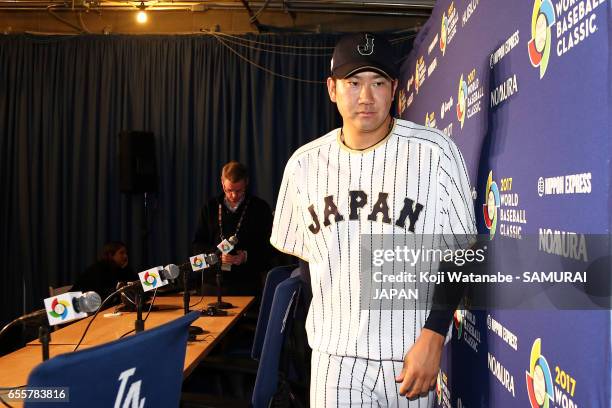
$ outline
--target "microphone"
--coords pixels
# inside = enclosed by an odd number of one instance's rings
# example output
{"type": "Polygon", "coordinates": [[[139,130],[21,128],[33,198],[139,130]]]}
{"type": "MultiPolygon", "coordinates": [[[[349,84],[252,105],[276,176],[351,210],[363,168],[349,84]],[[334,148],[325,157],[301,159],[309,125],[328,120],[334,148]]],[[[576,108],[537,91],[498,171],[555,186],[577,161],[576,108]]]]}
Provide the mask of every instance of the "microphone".
{"type": "MultiPolygon", "coordinates": [[[[174,279],[178,277],[180,273],[180,268],[174,264],[170,264],[165,267],[159,266],[149,269],[139,273],[138,274],[143,291],[145,292],[162,287],[168,284],[168,279],[174,279]]],[[[136,282],[130,282],[127,286],[133,286],[131,285],[136,282]]]]}
{"type": "MultiPolygon", "coordinates": [[[[219,263],[222,254],[226,254],[232,251],[238,242],[238,238],[234,235],[227,239],[225,239],[218,245],[216,250],[212,253],[206,254],[203,253],[196,255],[189,257],[189,263],[193,272],[201,271],[219,263]]],[[[186,267],[187,263],[181,265],[178,267],[186,267]]]]}
{"type": "Polygon", "coordinates": [[[223,254],[227,254],[231,252],[237,244],[238,242],[238,238],[234,235],[232,235],[229,239],[225,239],[217,246],[218,250],[214,252],[217,256],[223,254]]]}
{"type": "Polygon", "coordinates": [[[88,313],[93,313],[97,311],[101,304],[101,298],[96,292],[90,291],[84,293],[80,292],[69,292],[56,296],[44,299],[45,309],[50,326],[66,323],[81,318],[86,317],[88,313]]]}
{"type": "Polygon", "coordinates": [[[163,270],[161,272],[162,277],[166,280],[171,279],[176,279],[180,274],[180,267],[175,264],[170,264],[165,266],[163,270]]]}
{"type": "MultiPolygon", "coordinates": [[[[217,301],[209,304],[212,308],[212,315],[221,315],[225,314],[218,310],[220,309],[227,309],[234,306],[230,303],[222,301],[222,270],[228,270],[223,263],[220,267],[217,267],[216,275],[217,297],[217,301]]],[[[229,239],[225,239],[217,246],[218,250],[213,254],[210,255],[215,257],[213,264],[217,264],[220,262],[221,255],[230,253],[238,243],[238,238],[233,234],[229,239]]],[[[231,268],[230,264],[227,268],[231,268]]]]}
{"type": "Polygon", "coordinates": [[[99,294],[93,291],[87,291],[82,296],[73,298],[72,300],[74,309],[78,313],[94,313],[100,308],[101,304],[101,298],[99,294]]]}
{"type": "Polygon", "coordinates": [[[225,239],[217,246],[217,250],[215,252],[208,254],[201,254],[197,256],[203,257],[204,261],[207,265],[203,268],[194,269],[194,261],[191,259],[196,257],[189,258],[192,263],[192,268],[194,271],[206,268],[210,266],[215,265],[219,263],[221,259],[221,255],[230,253],[234,249],[238,242],[238,238],[234,235],[229,238],[230,239],[225,239]]]}
{"type": "Polygon", "coordinates": [[[214,265],[220,262],[220,258],[218,254],[217,253],[207,254],[207,258],[209,265],[214,265]]]}

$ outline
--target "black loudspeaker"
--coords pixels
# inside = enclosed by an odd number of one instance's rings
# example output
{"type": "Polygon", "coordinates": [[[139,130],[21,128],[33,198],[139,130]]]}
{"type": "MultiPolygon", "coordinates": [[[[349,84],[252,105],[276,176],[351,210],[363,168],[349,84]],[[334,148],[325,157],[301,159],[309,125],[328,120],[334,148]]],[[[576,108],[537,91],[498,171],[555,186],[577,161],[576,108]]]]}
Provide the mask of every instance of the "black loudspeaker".
{"type": "Polygon", "coordinates": [[[154,136],[152,132],[132,131],[122,131],[119,136],[119,148],[120,178],[119,182],[120,186],[120,191],[126,193],[133,193],[158,192],[158,170],[154,136]]]}

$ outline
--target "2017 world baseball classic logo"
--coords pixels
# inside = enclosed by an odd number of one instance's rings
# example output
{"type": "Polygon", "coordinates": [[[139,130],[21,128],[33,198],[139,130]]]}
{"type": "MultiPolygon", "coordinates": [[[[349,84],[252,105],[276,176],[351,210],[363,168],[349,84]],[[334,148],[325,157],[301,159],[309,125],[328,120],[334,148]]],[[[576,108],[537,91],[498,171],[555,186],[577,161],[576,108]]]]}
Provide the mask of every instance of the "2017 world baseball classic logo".
{"type": "Polygon", "coordinates": [[[412,75],[407,81],[405,88],[401,88],[399,91],[399,96],[398,111],[401,118],[406,109],[410,107],[414,99],[414,94],[411,90],[413,85],[415,81],[414,82],[415,75],[412,75]]]}
{"type": "Polygon", "coordinates": [[[503,236],[515,239],[522,239],[523,227],[527,222],[527,217],[526,210],[520,207],[520,194],[513,190],[513,177],[503,177],[499,189],[497,184],[493,178],[493,172],[490,171],[487,181],[485,193],[485,203],[483,203],[483,214],[485,225],[489,231],[491,241],[497,232],[503,236]]]}
{"type": "MultiPolygon", "coordinates": [[[[557,57],[564,57],[572,48],[585,43],[591,40],[598,30],[597,20],[598,14],[596,8],[606,4],[606,0],[559,0],[554,2],[550,0],[535,0],[531,17],[531,37],[527,45],[529,58],[532,66],[539,69],[540,80],[544,77],[550,62],[551,48],[555,49],[557,57]],[[554,32],[555,41],[551,40],[554,32]]],[[[605,10],[601,8],[603,15],[605,10]]]]}
{"type": "Polygon", "coordinates": [[[441,403],[442,395],[441,373],[439,370],[436,382],[436,389],[437,403],[439,404],[441,403]]]}
{"type": "Polygon", "coordinates": [[[436,128],[436,123],[435,112],[429,112],[431,113],[426,113],[425,118],[425,126],[427,127],[436,128]]]}
{"type": "Polygon", "coordinates": [[[444,56],[446,50],[447,40],[448,24],[448,20],[445,13],[442,13],[442,18],[440,36],[439,46],[443,56],[444,56]]]}
{"type": "Polygon", "coordinates": [[[465,120],[477,115],[481,110],[481,100],[484,95],[484,88],[480,83],[476,69],[474,67],[468,74],[465,81],[462,73],[459,80],[456,110],[457,118],[460,123],[460,127],[463,128],[465,120]]]}
{"type": "Polygon", "coordinates": [[[453,318],[454,326],[457,331],[457,338],[461,338],[461,337],[463,326],[464,316],[463,318],[464,311],[461,309],[456,309],[453,315],[453,318]]]}
{"type": "Polygon", "coordinates": [[[547,359],[542,353],[542,342],[541,338],[536,338],[532,346],[529,364],[529,371],[526,371],[526,386],[528,398],[532,408],[578,408],[578,404],[573,401],[576,389],[577,382],[569,373],[558,366],[555,366],[555,375],[554,384],[550,366],[547,359]]]}
{"type": "Polygon", "coordinates": [[[406,106],[406,94],[403,88],[399,90],[398,95],[398,113],[400,117],[402,117],[404,110],[405,112],[406,106]]]}
{"type": "Polygon", "coordinates": [[[451,43],[457,31],[458,13],[455,7],[454,2],[451,2],[445,14],[443,11],[442,15],[439,46],[443,56],[444,56],[449,44],[451,43]]]}
{"type": "Polygon", "coordinates": [[[491,241],[495,235],[497,227],[497,211],[500,205],[500,199],[499,190],[496,182],[492,178],[492,171],[490,171],[486,184],[485,197],[486,201],[483,205],[483,212],[485,225],[489,231],[491,241]]]}
{"type": "Polygon", "coordinates": [[[423,84],[426,78],[426,66],[423,55],[416,59],[416,62],[414,80],[414,84],[417,96],[419,91],[423,84]]]}
{"type": "Polygon", "coordinates": [[[466,111],[466,100],[468,91],[467,90],[467,85],[464,79],[462,74],[459,81],[457,101],[456,110],[457,118],[459,121],[462,129],[464,123],[466,111]]]}
{"type": "Polygon", "coordinates": [[[539,67],[540,74],[540,78],[543,78],[548,66],[551,44],[551,28],[555,22],[555,16],[553,6],[551,0],[535,0],[532,14],[531,25],[531,38],[528,43],[528,51],[530,61],[533,67],[539,67]]]}
{"type": "Polygon", "coordinates": [[[476,315],[469,310],[464,305],[463,308],[456,309],[453,315],[453,321],[457,334],[456,338],[464,343],[472,349],[476,354],[481,343],[481,334],[479,329],[477,328],[476,315]]]}
{"type": "Polygon", "coordinates": [[[541,339],[537,338],[534,342],[531,349],[529,369],[526,373],[526,383],[529,400],[532,408],[549,408],[553,399],[553,388],[551,372],[546,358],[541,353],[541,339]]]}
{"type": "Polygon", "coordinates": [[[448,378],[446,373],[441,369],[440,369],[437,376],[436,385],[435,389],[436,395],[437,406],[441,408],[452,408],[450,390],[448,386],[448,378]]]}

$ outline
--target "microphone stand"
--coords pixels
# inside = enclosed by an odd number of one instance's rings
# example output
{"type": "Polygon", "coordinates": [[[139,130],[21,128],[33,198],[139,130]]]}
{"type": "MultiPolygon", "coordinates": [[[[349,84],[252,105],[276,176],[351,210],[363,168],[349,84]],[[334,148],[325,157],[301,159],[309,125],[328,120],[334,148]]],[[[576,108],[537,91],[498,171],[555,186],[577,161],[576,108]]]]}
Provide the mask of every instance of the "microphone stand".
{"type": "Polygon", "coordinates": [[[216,268],[216,274],[217,296],[217,302],[209,303],[209,305],[217,309],[229,309],[235,307],[230,303],[222,301],[222,275],[221,264],[220,262],[213,266],[216,268]]]}
{"type": "MultiPolygon", "coordinates": [[[[189,308],[190,298],[188,283],[188,272],[181,264],[180,268],[183,269],[183,301],[184,314],[186,315],[190,312],[189,308]]],[[[190,340],[192,337],[195,341],[195,336],[199,335],[204,333],[204,331],[201,327],[190,325],[188,329],[189,336],[190,340]]]]}
{"type": "Polygon", "coordinates": [[[145,190],[143,200],[143,217],[141,223],[141,234],[142,246],[141,251],[142,257],[141,261],[142,265],[148,265],[149,227],[148,217],[149,217],[148,195],[145,190]]]}
{"type": "Polygon", "coordinates": [[[46,362],[49,358],[50,333],[50,326],[45,322],[39,328],[39,340],[42,346],[42,360],[46,362]]]}
{"type": "Polygon", "coordinates": [[[137,317],[135,323],[135,333],[138,333],[144,331],[144,321],[142,317],[143,301],[143,294],[137,292],[136,295],[136,307],[137,317]]]}
{"type": "Polygon", "coordinates": [[[190,295],[188,285],[188,276],[187,271],[183,271],[183,302],[184,314],[186,315],[190,312],[189,307],[190,299],[190,295]]]}

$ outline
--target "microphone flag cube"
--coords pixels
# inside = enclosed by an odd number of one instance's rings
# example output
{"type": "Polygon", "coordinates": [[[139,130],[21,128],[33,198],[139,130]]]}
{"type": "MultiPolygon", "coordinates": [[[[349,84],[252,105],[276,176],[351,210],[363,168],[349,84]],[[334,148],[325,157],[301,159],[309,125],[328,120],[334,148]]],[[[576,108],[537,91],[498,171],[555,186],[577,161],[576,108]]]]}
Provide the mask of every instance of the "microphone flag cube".
{"type": "Polygon", "coordinates": [[[47,312],[47,317],[50,325],[54,325],[66,323],[76,319],[84,318],[88,314],[83,312],[77,313],[74,308],[72,300],[81,296],[82,292],[70,292],[44,299],[45,308],[47,312]]]}
{"type": "Polygon", "coordinates": [[[150,291],[168,284],[167,280],[162,279],[161,274],[162,266],[158,266],[138,273],[139,278],[144,292],[150,291]]]}
{"type": "Polygon", "coordinates": [[[226,254],[227,254],[233,250],[235,246],[226,239],[224,239],[217,247],[221,253],[226,254]]]}
{"type": "Polygon", "coordinates": [[[208,268],[209,266],[206,262],[204,254],[199,254],[194,256],[190,257],[190,261],[191,267],[194,272],[208,268]]]}

